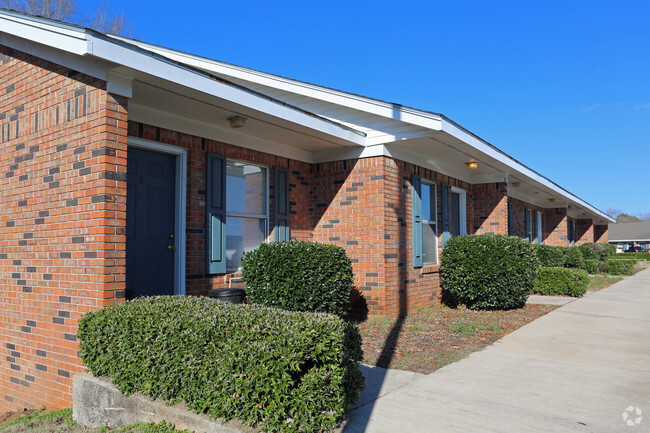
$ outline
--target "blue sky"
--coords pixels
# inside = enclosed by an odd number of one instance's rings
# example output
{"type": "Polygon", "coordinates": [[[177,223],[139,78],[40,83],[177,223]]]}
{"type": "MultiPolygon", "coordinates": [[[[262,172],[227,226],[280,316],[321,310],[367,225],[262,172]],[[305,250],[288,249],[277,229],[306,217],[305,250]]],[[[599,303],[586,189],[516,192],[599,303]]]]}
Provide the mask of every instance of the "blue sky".
{"type": "MultiPolygon", "coordinates": [[[[650,213],[650,1],[599,1],[376,1],[196,1],[181,3],[164,0],[113,0],[108,3],[128,16],[142,40],[235,64],[443,114],[600,209],[614,208],[632,214],[650,213]]],[[[92,11],[96,1],[79,1],[79,7],[92,11]]]]}

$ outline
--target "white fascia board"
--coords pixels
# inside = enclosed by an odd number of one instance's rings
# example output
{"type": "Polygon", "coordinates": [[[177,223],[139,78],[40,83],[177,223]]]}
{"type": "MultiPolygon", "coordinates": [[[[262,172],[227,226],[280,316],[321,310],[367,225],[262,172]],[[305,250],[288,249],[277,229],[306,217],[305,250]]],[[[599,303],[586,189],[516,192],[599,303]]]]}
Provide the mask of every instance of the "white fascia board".
{"type": "Polygon", "coordinates": [[[68,26],[58,25],[40,20],[23,18],[8,11],[3,11],[0,15],[0,32],[10,34],[45,45],[50,46],[78,55],[83,55],[87,53],[87,43],[85,31],[68,26]]]}
{"type": "Polygon", "coordinates": [[[135,45],[181,63],[219,75],[232,77],[276,89],[298,94],[315,99],[388,118],[390,118],[434,130],[441,130],[441,116],[394,104],[307,83],[221,62],[155,45],[120,37],[115,38],[135,45]]]}
{"type": "Polygon", "coordinates": [[[148,74],[165,80],[170,81],[219,98],[280,118],[361,146],[365,145],[365,134],[329,122],[253,93],[233,86],[222,83],[205,75],[152,55],[121,46],[119,43],[88,34],[89,48],[89,54],[148,74]]]}
{"type": "Polygon", "coordinates": [[[549,189],[562,198],[568,201],[586,208],[591,212],[609,221],[614,222],[612,218],[606,214],[595,208],[586,202],[565,190],[546,178],[537,173],[503,153],[447,119],[443,119],[443,131],[468,144],[473,147],[478,151],[493,158],[511,168],[514,172],[505,174],[520,176],[524,176],[532,181],[549,189]]]}
{"type": "Polygon", "coordinates": [[[92,59],[80,56],[67,51],[60,50],[54,47],[45,45],[26,39],[9,34],[0,32],[0,44],[4,45],[34,56],[102,80],[107,80],[107,70],[114,66],[108,62],[98,59],[92,59]]]}

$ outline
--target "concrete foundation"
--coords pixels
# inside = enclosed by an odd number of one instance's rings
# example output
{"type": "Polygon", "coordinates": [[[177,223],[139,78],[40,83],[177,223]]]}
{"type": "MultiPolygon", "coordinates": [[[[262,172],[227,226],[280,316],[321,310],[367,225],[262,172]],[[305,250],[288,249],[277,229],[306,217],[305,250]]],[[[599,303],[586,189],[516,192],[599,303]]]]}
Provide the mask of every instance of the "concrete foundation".
{"type": "Polygon", "coordinates": [[[142,422],[153,422],[158,423],[164,421],[175,424],[177,429],[186,429],[197,432],[216,433],[251,433],[260,431],[233,421],[222,423],[209,417],[191,412],[183,405],[168,406],[162,401],[154,401],[144,395],[137,393],[126,397],[111,383],[105,379],[97,378],[87,373],[81,373],[74,376],[73,381],[73,417],[76,422],[88,427],[111,426],[122,426],[142,422]]]}

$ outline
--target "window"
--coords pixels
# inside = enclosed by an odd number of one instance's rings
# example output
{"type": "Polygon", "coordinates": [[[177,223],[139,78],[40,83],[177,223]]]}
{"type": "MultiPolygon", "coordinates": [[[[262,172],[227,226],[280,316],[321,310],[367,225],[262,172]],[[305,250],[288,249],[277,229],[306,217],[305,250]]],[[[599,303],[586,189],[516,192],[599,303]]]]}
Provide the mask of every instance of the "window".
{"type": "Polygon", "coordinates": [[[437,258],[438,240],[436,186],[435,184],[423,183],[418,175],[412,175],[412,188],[411,192],[412,200],[412,235],[413,267],[421,267],[425,264],[437,264],[437,258]]]}
{"type": "Polygon", "coordinates": [[[539,210],[536,213],[536,220],[535,224],[536,228],[536,243],[538,244],[542,244],[543,242],[542,221],[542,214],[539,210]]]}
{"type": "Polygon", "coordinates": [[[466,234],[467,223],[466,218],[466,192],[463,190],[455,187],[451,187],[451,236],[457,236],[466,234]]]}
{"type": "MultiPolygon", "coordinates": [[[[256,248],[262,243],[268,240],[270,231],[269,212],[269,168],[245,162],[229,160],[223,155],[209,153],[207,157],[206,172],[206,273],[211,274],[224,273],[228,270],[234,270],[240,267],[243,254],[256,248]]],[[[289,186],[287,169],[275,167],[274,196],[275,222],[274,220],[275,241],[289,240],[289,186]]]]}
{"type": "Polygon", "coordinates": [[[239,268],[243,253],[254,250],[267,239],[268,228],[268,206],[267,202],[268,192],[267,181],[268,177],[267,168],[247,163],[227,160],[226,172],[226,269],[239,268]]]}
{"type": "Polygon", "coordinates": [[[532,243],[533,241],[533,230],[532,217],[533,213],[531,209],[527,208],[525,208],[525,239],[526,239],[532,243]]]}
{"type": "Polygon", "coordinates": [[[436,186],[433,184],[422,183],[421,187],[422,207],[422,256],[423,264],[437,264],[437,218],[436,195],[436,186]]]}
{"type": "Polygon", "coordinates": [[[569,220],[568,219],[567,226],[567,231],[568,247],[573,246],[575,245],[576,237],[576,225],[575,221],[569,220]]]}

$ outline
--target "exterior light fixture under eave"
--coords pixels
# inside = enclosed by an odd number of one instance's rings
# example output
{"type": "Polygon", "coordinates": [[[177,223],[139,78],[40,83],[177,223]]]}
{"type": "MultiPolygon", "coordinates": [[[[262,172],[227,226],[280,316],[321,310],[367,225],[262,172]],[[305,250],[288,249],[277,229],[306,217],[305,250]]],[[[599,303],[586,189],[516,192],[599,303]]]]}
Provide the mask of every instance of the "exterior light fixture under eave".
{"type": "Polygon", "coordinates": [[[550,198],[547,200],[551,203],[554,203],[556,199],[554,198],[550,198]]]}
{"type": "Polygon", "coordinates": [[[243,127],[247,119],[246,117],[240,116],[235,116],[228,118],[228,120],[231,128],[239,128],[243,127]]]}
{"type": "Polygon", "coordinates": [[[465,164],[467,168],[468,169],[473,170],[478,168],[478,162],[474,161],[469,161],[471,162],[466,162],[465,164]]]}
{"type": "Polygon", "coordinates": [[[513,182],[512,181],[511,186],[516,188],[520,187],[521,183],[519,182],[513,182]]]}

